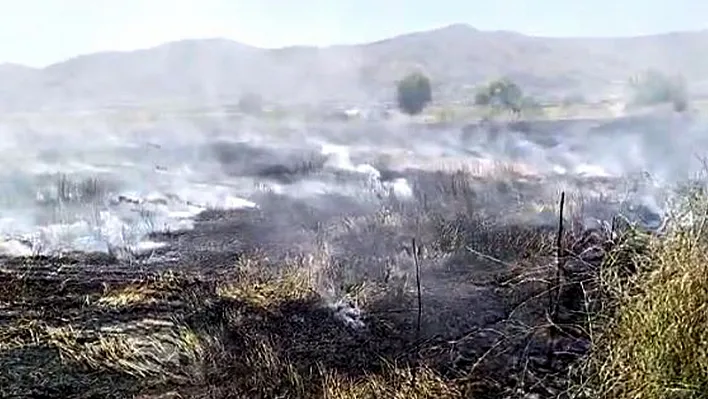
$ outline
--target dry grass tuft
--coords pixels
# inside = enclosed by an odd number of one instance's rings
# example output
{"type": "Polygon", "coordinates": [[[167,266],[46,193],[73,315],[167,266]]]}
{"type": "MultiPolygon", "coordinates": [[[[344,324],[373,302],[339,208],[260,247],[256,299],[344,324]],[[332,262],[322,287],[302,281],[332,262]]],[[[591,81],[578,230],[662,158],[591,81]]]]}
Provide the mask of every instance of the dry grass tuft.
{"type": "Polygon", "coordinates": [[[105,334],[101,333],[94,337],[73,329],[70,325],[62,327],[47,327],[46,343],[58,349],[63,360],[75,362],[94,370],[108,369],[138,378],[158,378],[165,381],[178,382],[200,381],[203,377],[197,372],[207,350],[204,340],[196,332],[184,327],[171,328],[160,331],[147,331],[139,330],[105,334]]]}
{"type": "Polygon", "coordinates": [[[99,306],[114,307],[112,308],[128,307],[140,304],[149,304],[154,303],[162,299],[169,292],[163,284],[147,283],[139,283],[114,289],[110,289],[96,301],[99,306]]]}
{"type": "Polygon", "coordinates": [[[10,323],[0,328],[0,353],[10,351],[28,346],[37,345],[40,341],[42,336],[43,330],[42,326],[35,320],[20,320],[14,323],[10,323]]]}
{"type": "Polygon", "coordinates": [[[604,283],[611,307],[604,312],[611,317],[601,324],[601,333],[594,343],[595,349],[589,363],[592,370],[591,379],[595,391],[592,397],[652,399],[671,398],[708,398],[708,232],[703,227],[707,220],[705,202],[700,207],[689,210],[694,223],[685,226],[679,222],[686,218],[677,218],[664,237],[635,237],[613,254],[614,264],[608,265],[604,283]]]}
{"type": "Polygon", "coordinates": [[[323,399],[377,399],[381,398],[390,399],[454,399],[463,397],[462,393],[454,383],[444,379],[428,368],[413,369],[408,367],[398,367],[390,365],[384,373],[376,375],[368,375],[358,379],[344,378],[335,374],[327,374],[323,381],[323,399]]]}
{"type": "Polygon", "coordinates": [[[316,297],[316,291],[313,289],[310,276],[302,270],[291,270],[277,276],[264,278],[263,276],[253,275],[242,277],[239,281],[226,283],[217,287],[217,295],[222,298],[240,301],[249,304],[254,307],[263,309],[276,307],[288,302],[306,301],[316,297]]]}

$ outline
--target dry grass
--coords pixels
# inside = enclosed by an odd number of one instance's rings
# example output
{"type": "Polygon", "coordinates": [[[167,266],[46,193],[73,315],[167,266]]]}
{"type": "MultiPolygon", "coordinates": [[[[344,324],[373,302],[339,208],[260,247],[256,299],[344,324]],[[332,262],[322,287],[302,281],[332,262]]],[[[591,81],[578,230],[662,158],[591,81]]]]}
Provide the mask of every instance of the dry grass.
{"type": "Polygon", "coordinates": [[[173,382],[197,382],[203,379],[198,371],[206,350],[202,337],[186,327],[168,326],[161,331],[151,331],[147,329],[121,330],[110,333],[99,333],[97,337],[91,339],[85,334],[69,325],[61,327],[47,327],[45,342],[58,349],[63,360],[79,363],[89,369],[95,370],[108,369],[140,379],[157,378],[173,382]]]}
{"type": "Polygon", "coordinates": [[[6,323],[0,331],[0,352],[7,352],[27,346],[37,345],[40,341],[44,328],[35,320],[19,320],[14,323],[6,323]]]}
{"type": "Polygon", "coordinates": [[[442,378],[432,370],[426,368],[414,369],[390,365],[388,369],[381,375],[371,375],[355,380],[344,378],[335,374],[326,375],[323,381],[323,397],[327,399],[376,399],[380,398],[401,399],[413,398],[418,399],[455,399],[464,397],[461,390],[452,382],[442,378]]]}
{"type": "Polygon", "coordinates": [[[171,296],[175,296],[181,288],[178,281],[172,276],[168,274],[145,281],[142,281],[113,288],[105,286],[104,292],[96,301],[96,305],[115,308],[128,307],[141,304],[147,305],[161,301],[166,300],[171,296]]]}
{"type": "Polygon", "coordinates": [[[608,317],[599,323],[594,354],[590,357],[586,373],[593,391],[592,397],[611,398],[661,399],[666,398],[708,398],[708,232],[704,228],[707,218],[705,196],[699,201],[693,201],[687,209],[670,224],[667,234],[661,238],[636,234],[622,246],[617,248],[608,260],[604,277],[607,307],[603,313],[608,317]],[[679,222],[690,214],[694,223],[685,226],[679,222]]]}
{"type": "Polygon", "coordinates": [[[312,276],[303,269],[288,268],[276,276],[266,277],[250,274],[242,275],[238,281],[223,283],[217,287],[217,297],[241,301],[257,308],[267,309],[280,306],[289,302],[314,300],[317,294],[312,285],[312,276]]]}

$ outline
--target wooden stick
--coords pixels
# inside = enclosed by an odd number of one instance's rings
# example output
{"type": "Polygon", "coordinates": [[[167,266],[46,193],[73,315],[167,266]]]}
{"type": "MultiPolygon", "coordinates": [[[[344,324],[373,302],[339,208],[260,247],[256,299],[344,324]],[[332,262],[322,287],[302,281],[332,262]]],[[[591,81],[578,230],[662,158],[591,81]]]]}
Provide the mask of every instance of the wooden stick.
{"type": "MultiPolygon", "coordinates": [[[[412,243],[411,247],[413,254],[413,256],[416,272],[417,296],[418,308],[416,330],[416,345],[420,344],[421,334],[422,308],[422,295],[420,273],[419,250],[417,243],[415,238],[412,238],[412,243]]],[[[413,374],[413,384],[416,385],[417,383],[418,366],[417,364],[413,374]]]]}
{"type": "Polygon", "coordinates": [[[419,248],[416,242],[415,237],[412,240],[412,249],[415,266],[416,274],[417,293],[418,311],[417,315],[416,336],[417,341],[421,340],[420,339],[421,330],[422,310],[422,295],[420,273],[419,248]]]}
{"type": "Polygon", "coordinates": [[[563,255],[564,255],[562,239],[564,227],[563,220],[565,196],[565,192],[561,193],[559,212],[559,219],[556,244],[556,272],[554,284],[556,291],[556,297],[554,303],[551,321],[556,322],[561,291],[561,275],[563,268],[563,255]]]}
{"type": "Polygon", "coordinates": [[[561,274],[563,267],[563,249],[562,245],[563,229],[563,220],[565,196],[565,192],[561,192],[561,196],[559,206],[559,220],[556,244],[556,272],[554,281],[552,282],[553,286],[549,288],[549,313],[548,318],[550,323],[549,338],[549,342],[547,354],[547,366],[551,369],[555,354],[555,343],[558,332],[556,324],[561,292],[561,274]],[[555,291],[555,299],[553,294],[555,291]]]}

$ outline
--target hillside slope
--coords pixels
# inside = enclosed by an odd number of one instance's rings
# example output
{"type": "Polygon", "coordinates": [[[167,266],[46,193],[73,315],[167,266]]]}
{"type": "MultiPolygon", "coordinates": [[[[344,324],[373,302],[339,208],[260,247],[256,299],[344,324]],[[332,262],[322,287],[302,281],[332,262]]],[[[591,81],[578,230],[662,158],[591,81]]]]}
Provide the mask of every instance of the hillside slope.
{"type": "Polygon", "coordinates": [[[241,94],[248,91],[260,92],[267,100],[282,103],[297,102],[386,100],[391,97],[393,83],[411,69],[422,68],[433,77],[439,97],[459,98],[473,85],[501,75],[511,76],[532,92],[594,94],[607,88],[610,84],[650,67],[670,72],[680,72],[696,84],[708,78],[708,31],[675,33],[631,38],[549,38],[533,37],[511,32],[484,32],[465,25],[452,25],[442,29],[408,34],[372,43],[321,48],[300,46],[277,49],[260,49],[224,39],[187,40],[131,52],[108,52],[83,55],[39,70],[12,64],[0,65],[0,109],[9,110],[67,107],[88,107],[132,103],[178,102],[215,104],[236,101],[241,94]]]}

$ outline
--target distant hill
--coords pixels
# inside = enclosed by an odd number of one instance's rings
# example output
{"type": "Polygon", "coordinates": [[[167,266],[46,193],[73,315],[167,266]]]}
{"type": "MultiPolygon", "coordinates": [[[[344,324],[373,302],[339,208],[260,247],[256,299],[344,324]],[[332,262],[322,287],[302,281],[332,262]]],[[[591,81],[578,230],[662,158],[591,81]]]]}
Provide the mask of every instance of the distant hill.
{"type": "Polygon", "coordinates": [[[502,31],[490,32],[477,30],[467,25],[453,25],[441,29],[407,34],[372,43],[321,48],[300,46],[277,49],[262,49],[223,39],[189,40],[170,43],[149,49],[127,52],[107,52],[83,55],[40,69],[11,64],[0,65],[0,110],[34,110],[42,108],[88,108],[121,104],[172,103],[180,102],[213,105],[226,102],[234,103],[244,92],[258,92],[267,100],[282,103],[298,102],[387,100],[391,98],[395,81],[411,69],[422,68],[433,78],[438,97],[459,98],[468,95],[471,86],[502,75],[510,76],[532,93],[596,93],[649,67],[669,72],[681,72],[697,86],[708,79],[708,31],[675,33],[629,38],[543,38],[502,31]]]}

